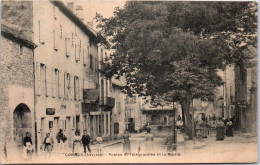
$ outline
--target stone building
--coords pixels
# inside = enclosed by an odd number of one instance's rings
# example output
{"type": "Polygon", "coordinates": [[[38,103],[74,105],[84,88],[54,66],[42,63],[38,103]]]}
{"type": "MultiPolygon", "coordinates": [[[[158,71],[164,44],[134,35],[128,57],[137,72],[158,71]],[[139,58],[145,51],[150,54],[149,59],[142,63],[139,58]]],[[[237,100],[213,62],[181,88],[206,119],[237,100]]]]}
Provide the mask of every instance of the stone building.
{"type": "MultiPolygon", "coordinates": [[[[25,35],[29,41],[35,42],[38,46],[35,50],[34,54],[35,92],[34,106],[35,110],[35,134],[36,140],[35,144],[36,152],[43,140],[47,132],[51,132],[51,136],[55,137],[59,129],[63,129],[65,134],[68,138],[65,146],[72,147],[72,138],[76,130],[82,133],[85,129],[89,132],[94,132],[96,137],[97,132],[98,118],[95,114],[91,114],[83,108],[85,101],[83,98],[83,91],[90,90],[98,95],[99,82],[98,71],[98,42],[96,34],[75,15],[65,4],[60,1],[24,1],[20,2],[2,2],[2,20],[16,28],[22,29],[20,33],[25,35]]],[[[90,109],[96,109],[92,105],[90,109]]]]}
{"type": "Polygon", "coordinates": [[[3,24],[1,26],[1,71],[0,102],[0,106],[1,116],[0,114],[1,126],[0,136],[1,144],[1,156],[2,164],[8,158],[9,160],[14,158],[19,160],[20,158],[17,154],[22,151],[23,141],[26,132],[30,133],[33,143],[35,143],[35,118],[34,95],[34,72],[33,70],[34,50],[37,45],[24,38],[20,31],[15,30],[3,24]]]}
{"type": "Polygon", "coordinates": [[[120,77],[120,79],[115,79],[114,76],[111,80],[111,93],[110,91],[111,97],[115,98],[115,105],[112,110],[111,115],[111,138],[113,139],[116,137],[121,137],[122,133],[123,134],[127,127],[126,124],[126,115],[125,111],[126,107],[125,100],[126,102],[126,93],[125,95],[122,91],[123,88],[122,88],[125,84],[125,82],[124,77],[120,77]]]}
{"type": "Polygon", "coordinates": [[[141,97],[137,95],[133,95],[132,97],[128,96],[126,96],[126,118],[127,126],[130,132],[134,132],[139,130],[146,122],[146,116],[142,114],[141,107],[142,109],[142,97],[141,97]]]}

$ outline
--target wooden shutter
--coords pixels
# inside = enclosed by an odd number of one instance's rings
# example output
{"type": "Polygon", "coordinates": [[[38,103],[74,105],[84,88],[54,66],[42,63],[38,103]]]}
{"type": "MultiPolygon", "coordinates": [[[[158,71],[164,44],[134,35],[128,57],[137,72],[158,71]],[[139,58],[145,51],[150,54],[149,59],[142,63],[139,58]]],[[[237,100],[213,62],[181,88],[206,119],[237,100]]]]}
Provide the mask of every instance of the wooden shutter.
{"type": "Polygon", "coordinates": [[[51,96],[51,69],[48,65],[46,68],[46,96],[51,96]]]}
{"type": "Polygon", "coordinates": [[[65,38],[65,53],[68,58],[70,55],[70,49],[71,47],[70,38],[65,38]]]}
{"type": "Polygon", "coordinates": [[[64,98],[67,99],[67,95],[68,97],[67,92],[67,74],[68,73],[64,72],[64,82],[63,86],[64,90],[64,98]]]}
{"type": "Polygon", "coordinates": [[[55,68],[52,67],[52,72],[51,70],[52,74],[52,96],[55,97],[56,97],[56,92],[57,94],[56,89],[56,79],[55,72],[55,68]]]}
{"type": "Polygon", "coordinates": [[[83,100],[83,91],[84,79],[83,78],[79,78],[79,100],[83,100]]]}
{"type": "Polygon", "coordinates": [[[80,46],[79,45],[75,45],[75,60],[76,62],[80,61],[80,46]]]}
{"type": "Polygon", "coordinates": [[[59,75],[59,96],[60,98],[64,98],[64,79],[63,74],[60,70],[59,75]]]}

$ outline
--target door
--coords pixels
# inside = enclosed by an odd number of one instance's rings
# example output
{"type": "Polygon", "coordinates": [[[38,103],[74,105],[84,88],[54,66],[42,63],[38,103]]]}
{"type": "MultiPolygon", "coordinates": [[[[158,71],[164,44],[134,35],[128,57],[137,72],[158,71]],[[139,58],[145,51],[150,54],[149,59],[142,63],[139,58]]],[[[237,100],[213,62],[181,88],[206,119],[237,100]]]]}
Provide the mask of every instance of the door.
{"type": "Polygon", "coordinates": [[[21,150],[23,146],[23,139],[25,136],[25,135],[27,131],[30,135],[32,139],[32,123],[31,112],[27,105],[22,103],[15,108],[15,109],[13,113],[13,126],[14,136],[14,140],[19,151],[20,150],[21,150]]]}
{"type": "Polygon", "coordinates": [[[74,137],[73,134],[74,136],[74,132],[72,132],[71,124],[71,120],[70,117],[66,117],[66,135],[68,142],[68,147],[71,148],[72,146],[72,137],[74,137]]]}

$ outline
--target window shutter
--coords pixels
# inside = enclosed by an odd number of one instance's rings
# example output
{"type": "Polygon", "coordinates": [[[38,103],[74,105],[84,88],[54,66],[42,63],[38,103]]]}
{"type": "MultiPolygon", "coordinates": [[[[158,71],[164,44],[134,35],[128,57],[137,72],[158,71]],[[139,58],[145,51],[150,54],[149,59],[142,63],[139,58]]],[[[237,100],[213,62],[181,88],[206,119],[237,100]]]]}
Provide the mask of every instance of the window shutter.
{"type": "Polygon", "coordinates": [[[64,82],[63,86],[64,90],[64,98],[67,99],[67,74],[68,73],[64,72],[64,82]]]}
{"type": "Polygon", "coordinates": [[[77,97],[76,86],[76,75],[74,78],[74,100],[77,100],[76,95],[77,97]]]}
{"type": "Polygon", "coordinates": [[[54,43],[53,47],[54,45],[54,50],[58,51],[56,50],[58,50],[57,43],[58,43],[57,39],[56,35],[57,37],[57,33],[54,29],[53,31],[53,45],[54,43]]]}
{"type": "Polygon", "coordinates": [[[72,100],[72,82],[71,84],[72,81],[72,77],[69,73],[68,87],[68,98],[72,100]]]}
{"type": "Polygon", "coordinates": [[[70,55],[70,47],[71,49],[70,39],[69,38],[65,38],[65,52],[67,57],[71,56],[70,55]]]}
{"type": "Polygon", "coordinates": [[[74,100],[74,84],[75,86],[74,80],[74,76],[72,75],[70,75],[70,99],[73,100],[74,100]]]}
{"type": "Polygon", "coordinates": [[[75,58],[76,62],[80,61],[80,46],[79,45],[75,45],[75,58]]]}
{"type": "Polygon", "coordinates": [[[35,90],[36,88],[36,95],[39,95],[37,96],[41,95],[41,76],[40,72],[41,68],[40,67],[40,63],[38,62],[36,62],[35,66],[36,68],[35,69],[36,77],[35,75],[36,79],[36,83],[35,86],[36,84],[35,90]]]}
{"type": "Polygon", "coordinates": [[[48,65],[46,68],[46,96],[51,96],[51,73],[50,75],[51,71],[51,69],[48,65]]]}
{"type": "Polygon", "coordinates": [[[87,63],[87,51],[83,49],[82,51],[83,57],[83,63],[86,67],[87,63]]]}
{"type": "Polygon", "coordinates": [[[79,100],[83,100],[83,89],[84,79],[83,78],[79,78],[79,100]]]}
{"type": "Polygon", "coordinates": [[[60,98],[64,98],[64,79],[63,74],[60,70],[59,75],[59,96],[60,98]]]}
{"type": "Polygon", "coordinates": [[[55,72],[55,68],[52,68],[52,72],[51,70],[52,74],[52,96],[55,97],[56,97],[56,84],[55,86],[56,82],[55,72]]]}

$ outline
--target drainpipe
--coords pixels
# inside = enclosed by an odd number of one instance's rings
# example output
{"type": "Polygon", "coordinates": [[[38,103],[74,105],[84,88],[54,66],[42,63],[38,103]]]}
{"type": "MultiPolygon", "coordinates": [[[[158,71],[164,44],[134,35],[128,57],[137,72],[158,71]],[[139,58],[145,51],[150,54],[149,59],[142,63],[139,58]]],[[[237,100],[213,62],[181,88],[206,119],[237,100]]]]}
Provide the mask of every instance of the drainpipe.
{"type": "Polygon", "coordinates": [[[35,62],[34,49],[33,51],[33,78],[34,94],[34,123],[35,139],[35,143],[34,141],[35,145],[35,155],[37,155],[38,141],[37,132],[37,128],[36,113],[36,91],[35,93],[36,89],[36,82],[35,84],[36,79],[35,76],[36,78],[35,74],[36,76],[35,66],[36,68],[35,62]]]}

